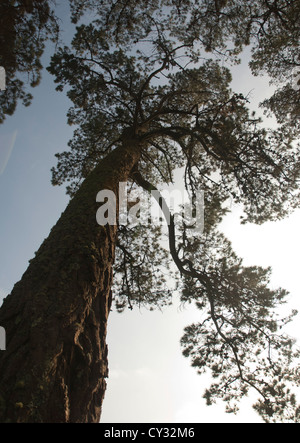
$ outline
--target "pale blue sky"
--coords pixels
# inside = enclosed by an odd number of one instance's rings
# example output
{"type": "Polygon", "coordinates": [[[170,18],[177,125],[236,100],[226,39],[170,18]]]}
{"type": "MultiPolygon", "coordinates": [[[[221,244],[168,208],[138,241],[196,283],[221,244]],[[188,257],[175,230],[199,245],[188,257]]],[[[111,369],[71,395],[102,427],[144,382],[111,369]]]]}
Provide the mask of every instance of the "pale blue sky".
{"type": "MultiPolygon", "coordinates": [[[[159,312],[151,313],[135,310],[121,315],[112,312],[109,324],[109,355],[111,376],[103,410],[103,422],[230,422],[254,422],[259,420],[247,401],[240,416],[234,417],[224,414],[224,406],[207,408],[202,397],[208,379],[196,375],[195,371],[181,355],[179,341],[184,327],[198,319],[199,312],[192,309],[182,312],[176,305],[163,314],[159,312]]],[[[63,188],[53,188],[50,183],[50,168],[56,164],[54,153],[66,150],[68,141],[72,135],[72,129],[66,125],[66,113],[70,104],[64,93],[56,92],[52,77],[45,70],[41,85],[33,91],[34,97],[33,103],[28,109],[20,106],[13,117],[9,117],[0,128],[0,206],[1,210],[0,229],[0,297],[8,293],[26,270],[28,263],[66,206],[68,200],[63,188]]],[[[254,264],[274,267],[273,283],[290,289],[292,306],[300,306],[298,270],[300,244],[298,231],[300,224],[299,212],[286,221],[261,227],[251,226],[239,227],[237,215],[229,217],[223,226],[237,252],[246,258],[246,264],[254,264]]],[[[246,94],[252,90],[251,96],[255,106],[269,91],[267,79],[252,79],[245,63],[235,70],[235,90],[246,94]]],[[[293,333],[300,338],[298,324],[294,324],[293,333]]],[[[48,50],[44,58],[44,64],[48,63],[51,50],[48,50]]],[[[62,7],[63,17],[67,10],[62,7]]]]}
{"type": "MultiPolygon", "coordinates": [[[[31,258],[65,207],[68,200],[62,188],[53,188],[50,183],[50,168],[55,165],[54,153],[67,149],[67,143],[72,135],[72,131],[66,124],[66,113],[69,107],[70,103],[64,94],[56,92],[53,78],[44,70],[41,85],[31,91],[34,96],[32,105],[28,108],[19,105],[15,114],[7,118],[4,124],[0,126],[0,203],[1,207],[0,236],[1,247],[0,262],[0,288],[6,292],[11,289],[12,284],[17,281],[25,270],[27,261],[31,258]]],[[[43,58],[43,63],[46,67],[54,48],[51,44],[43,58]]],[[[66,8],[61,8],[63,15],[66,8]]]]}

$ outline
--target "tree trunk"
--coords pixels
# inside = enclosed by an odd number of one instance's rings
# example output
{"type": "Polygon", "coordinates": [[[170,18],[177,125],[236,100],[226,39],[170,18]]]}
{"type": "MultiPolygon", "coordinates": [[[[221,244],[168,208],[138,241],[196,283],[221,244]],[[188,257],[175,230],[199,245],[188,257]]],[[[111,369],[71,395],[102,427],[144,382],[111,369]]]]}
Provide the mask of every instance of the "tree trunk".
{"type": "Polygon", "coordinates": [[[120,181],[127,181],[132,168],[139,161],[140,151],[138,142],[132,138],[127,140],[104,159],[85,181],[31,262],[20,282],[16,284],[11,294],[6,298],[0,311],[0,325],[5,328],[7,336],[7,350],[0,353],[0,422],[25,423],[99,423],[108,374],[106,335],[108,317],[111,305],[112,268],[114,260],[117,226],[99,226],[96,221],[96,213],[99,206],[96,202],[96,195],[102,189],[113,190],[118,199],[118,186],[120,181]]]}

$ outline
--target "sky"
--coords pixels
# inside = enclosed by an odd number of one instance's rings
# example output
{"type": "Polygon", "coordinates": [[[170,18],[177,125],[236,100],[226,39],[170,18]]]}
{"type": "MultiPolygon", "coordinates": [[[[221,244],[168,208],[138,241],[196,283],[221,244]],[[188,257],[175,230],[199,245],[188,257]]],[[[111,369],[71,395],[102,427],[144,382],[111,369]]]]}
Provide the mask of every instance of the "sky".
{"type": "MultiPolygon", "coordinates": [[[[109,320],[108,337],[110,374],[107,392],[103,407],[102,423],[255,423],[261,420],[251,408],[251,397],[242,402],[241,412],[237,416],[225,414],[223,402],[216,406],[207,407],[202,397],[209,380],[208,376],[199,376],[182,355],[179,343],[184,327],[199,320],[199,312],[192,308],[183,308],[176,301],[174,306],[163,312],[150,312],[136,308],[121,315],[113,311],[109,320]]],[[[44,70],[42,84],[33,90],[34,100],[29,109],[20,106],[13,117],[9,117],[0,128],[0,298],[7,295],[26,270],[28,263],[67,205],[68,199],[63,188],[52,187],[50,168],[56,165],[55,153],[66,150],[68,141],[72,136],[72,129],[66,124],[66,115],[70,103],[63,93],[56,92],[53,78],[44,70]]],[[[232,242],[234,250],[243,258],[245,265],[273,266],[272,285],[283,287],[290,291],[290,307],[300,309],[299,289],[300,211],[296,211],[291,217],[283,221],[259,226],[239,224],[239,208],[233,205],[231,214],[222,222],[222,229],[232,242]]],[[[234,69],[234,91],[250,95],[252,106],[256,107],[261,100],[271,92],[266,78],[254,78],[249,74],[246,55],[243,63],[234,69]]],[[[299,317],[289,329],[289,333],[300,340],[299,317]]],[[[49,47],[44,57],[44,65],[46,66],[53,48],[49,47]]],[[[62,24],[66,23],[67,11],[62,6],[61,11],[62,24]]]]}

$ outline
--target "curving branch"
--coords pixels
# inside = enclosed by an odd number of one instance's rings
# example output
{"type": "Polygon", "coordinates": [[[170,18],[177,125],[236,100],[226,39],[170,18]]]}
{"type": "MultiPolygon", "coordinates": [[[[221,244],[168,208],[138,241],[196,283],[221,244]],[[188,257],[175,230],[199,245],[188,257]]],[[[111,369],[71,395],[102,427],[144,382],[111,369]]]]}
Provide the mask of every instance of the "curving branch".
{"type": "MultiPolygon", "coordinates": [[[[243,357],[241,359],[239,354],[243,351],[238,348],[235,337],[230,334],[226,334],[223,330],[224,325],[230,325],[233,330],[239,331],[239,324],[227,318],[222,314],[218,314],[217,309],[220,305],[219,289],[214,284],[210,275],[195,268],[191,260],[186,259],[182,260],[179,256],[179,252],[181,248],[177,249],[176,244],[176,240],[174,216],[171,213],[165,200],[157,188],[144,178],[139,171],[135,168],[131,174],[132,179],[145,190],[153,195],[160,207],[168,224],[170,253],[175,264],[182,276],[184,275],[197,281],[205,288],[205,292],[210,308],[210,317],[214,325],[217,334],[224,346],[231,350],[235,364],[237,368],[237,376],[234,377],[234,381],[240,380],[240,382],[255,390],[263,399],[265,410],[272,410],[272,405],[270,397],[272,397],[272,387],[266,380],[254,377],[255,370],[253,374],[245,374],[243,357]]],[[[271,337],[257,324],[251,319],[246,316],[246,322],[259,333],[263,335],[267,340],[268,348],[268,360],[272,368],[273,363],[271,357],[271,337]]],[[[228,384],[232,383],[229,375],[228,384]]],[[[276,398],[274,403],[276,405],[276,398]]]]}

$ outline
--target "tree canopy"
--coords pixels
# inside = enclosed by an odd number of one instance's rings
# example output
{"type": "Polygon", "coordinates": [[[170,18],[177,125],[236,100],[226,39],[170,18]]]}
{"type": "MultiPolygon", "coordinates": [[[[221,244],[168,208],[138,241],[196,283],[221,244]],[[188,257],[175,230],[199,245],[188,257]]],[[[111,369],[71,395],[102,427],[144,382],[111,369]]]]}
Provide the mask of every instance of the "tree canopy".
{"type": "Polygon", "coordinates": [[[6,91],[0,94],[0,124],[4,121],[6,115],[12,115],[16,108],[18,102],[21,101],[26,107],[30,104],[33,96],[27,90],[27,86],[34,87],[40,83],[42,67],[41,60],[45,46],[45,41],[51,38],[57,41],[58,31],[58,23],[53,11],[54,3],[52,0],[19,0],[15,1],[3,0],[0,5],[0,66],[4,67],[6,72],[6,91]]]}
{"type": "MultiPolygon", "coordinates": [[[[242,223],[261,223],[279,220],[291,213],[300,204],[299,95],[300,0],[148,0],[70,0],[72,19],[77,29],[70,46],[58,46],[47,70],[54,75],[58,91],[66,90],[72,105],[67,116],[69,124],[75,127],[68,151],[57,154],[57,165],[52,171],[52,184],[59,185],[66,183],[71,202],[0,311],[11,338],[12,347],[0,362],[1,375],[0,412],[3,418],[22,420],[52,419],[81,421],[98,420],[105,391],[107,372],[106,332],[112,297],[119,312],[141,306],[153,309],[168,306],[173,300],[173,291],[179,292],[181,304],[192,303],[201,311],[199,322],[186,328],[181,341],[183,352],[200,374],[208,370],[214,380],[204,393],[208,406],[219,399],[226,401],[228,412],[237,412],[239,400],[251,391],[258,395],[254,408],[266,422],[300,422],[300,410],[295,391],[299,383],[299,351],[294,340],[285,333],[285,326],[294,319],[296,312],[280,315],[288,294],[283,288],[273,289],[270,283],[271,269],[244,265],[217,226],[230,209],[229,200],[239,204],[243,210],[242,223]],[[155,226],[144,213],[136,211],[139,223],[125,225],[117,218],[117,226],[97,227],[94,216],[97,185],[117,190],[120,181],[129,179],[131,203],[142,191],[154,195],[168,226],[155,226]],[[233,89],[231,67],[241,62],[246,46],[251,52],[250,68],[254,75],[268,75],[273,92],[260,104],[265,114],[276,116],[277,125],[270,128],[251,108],[251,98],[233,89]],[[190,199],[191,213],[197,217],[197,197],[200,191],[204,194],[205,222],[201,235],[184,217],[175,217],[162,195],[162,189],[173,182],[179,170],[182,174],[184,187],[190,199]],[[18,377],[26,379],[27,391],[22,388],[25,408],[16,413],[14,385],[18,377]],[[58,404],[60,408],[48,413],[49,407],[58,404]],[[114,284],[111,288],[115,247],[114,284]],[[15,364],[23,358],[21,370],[15,364]],[[81,399],[87,411],[80,410],[81,399]]],[[[46,0],[3,1],[0,6],[0,63],[7,72],[7,90],[1,94],[0,122],[13,113],[19,100],[28,105],[31,99],[25,80],[33,87],[39,83],[42,68],[41,59],[46,39],[57,37],[57,22],[51,2],[46,0]]]]}
{"type": "MultiPolygon", "coordinates": [[[[263,223],[269,220],[279,220],[299,206],[300,157],[299,152],[299,88],[295,81],[295,73],[299,67],[300,2],[281,0],[233,1],[153,0],[148,2],[134,1],[90,1],[71,0],[74,21],[78,26],[71,46],[59,48],[48,69],[53,75],[60,91],[65,87],[73,105],[68,114],[68,123],[77,126],[68,151],[58,154],[58,165],[53,170],[53,185],[69,182],[68,193],[74,195],[83,181],[101,160],[119,145],[129,130],[141,143],[141,158],[137,170],[132,175],[132,186],[141,186],[148,191],[172,182],[175,169],[184,168],[185,187],[192,200],[200,189],[205,192],[206,220],[204,233],[199,237],[190,237],[186,225],[176,226],[172,215],[168,233],[171,256],[180,273],[176,275],[183,302],[193,302],[207,316],[201,323],[188,327],[182,340],[183,351],[200,373],[209,368],[216,382],[204,394],[209,405],[219,397],[228,402],[228,412],[236,411],[237,401],[252,388],[258,393],[260,398],[254,407],[266,421],[299,421],[299,411],[290,383],[297,383],[297,366],[298,352],[294,350],[293,340],[279,332],[296,314],[280,319],[275,312],[286,300],[287,291],[269,289],[270,269],[246,267],[233,251],[229,242],[217,230],[217,225],[228,210],[226,203],[230,197],[244,208],[243,222],[263,223]],[[231,89],[230,64],[236,63],[244,47],[250,45],[252,50],[251,68],[254,74],[268,74],[277,88],[273,96],[262,104],[268,112],[274,112],[278,121],[277,128],[268,129],[250,108],[249,98],[231,89]],[[84,13],[90,10],[97,16],[92,22],[86,19],[84,13]]],[[[115,300],[118,310],[138,304],[153,306],[170,303],[170,293],[165,287],[163,263],[168,264],[167,252],[158,246],[160,230],[145,224],[130,228],[120,226],[116,269],[115,300]],[[140,245],[142,236],[145,240],[142,252],[140,245]]]]}

